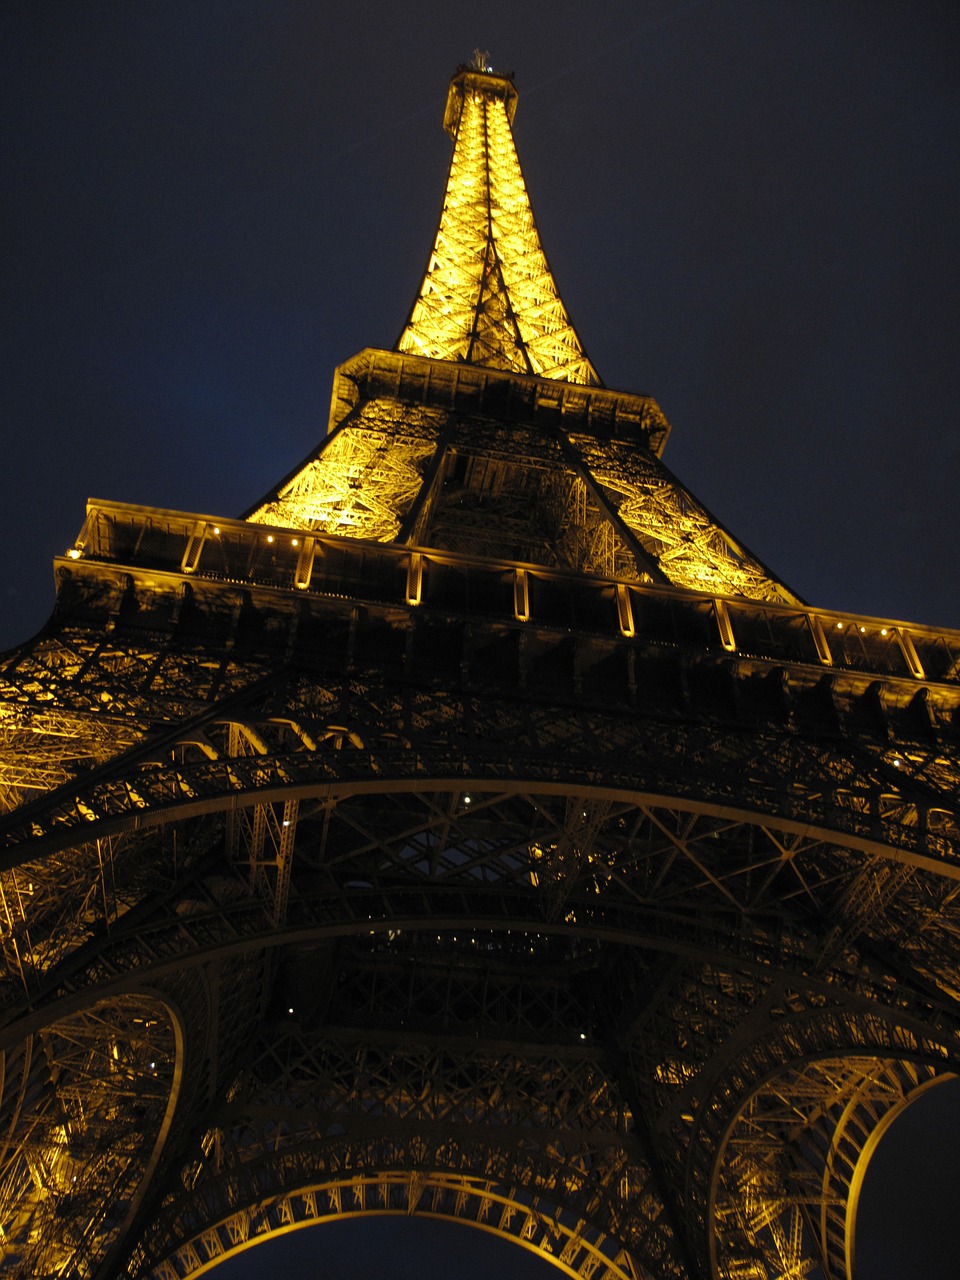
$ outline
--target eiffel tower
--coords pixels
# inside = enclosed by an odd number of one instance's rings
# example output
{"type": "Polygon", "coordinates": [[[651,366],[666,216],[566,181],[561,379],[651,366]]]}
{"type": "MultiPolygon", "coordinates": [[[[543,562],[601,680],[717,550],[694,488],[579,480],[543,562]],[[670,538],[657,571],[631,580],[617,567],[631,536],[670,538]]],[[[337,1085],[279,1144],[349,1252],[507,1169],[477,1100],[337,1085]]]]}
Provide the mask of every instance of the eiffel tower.
{"type": "Polygon", "coordinates": [[[960,1068],[960,633],[810,608],[711,514],[661,462],[669,424],[651,397],[605,388],[569,320],[541,247],[512,139],[516,87],[479,59],[452,77],[443,123],[455,143],[440,223],[420,290],[395,350],[364,350],[337,369],[324,441],[241,520],[94,501],[74,546],[56,563],[57,607],[43,632],[3,658],[0,755],[3,988],[0,1093],[0,1246],[8,1276],[183,1280],[278,1231],[368,1213],[443,1216],[525,1245],[579,1280],[796,1280],[810,1274],[850,1280],[859,1190],[877,1141],[911,1100],[960,1068]]]}

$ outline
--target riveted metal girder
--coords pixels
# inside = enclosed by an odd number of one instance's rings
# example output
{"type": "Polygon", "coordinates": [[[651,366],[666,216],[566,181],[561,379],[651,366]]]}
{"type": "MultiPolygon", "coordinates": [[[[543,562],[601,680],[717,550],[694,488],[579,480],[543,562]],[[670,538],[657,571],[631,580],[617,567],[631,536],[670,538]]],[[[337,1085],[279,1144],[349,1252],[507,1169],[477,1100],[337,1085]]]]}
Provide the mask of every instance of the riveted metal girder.
{"type": "Polygon", "coordinates": [[[4,658],[0,678],[0,1239],[5,1275],[184,1280],[275,1231],[360,1213],[429,1213],[485,1229],[536,1251],[577,1280],[799,1280],[818,1265],[829,1280],[850,1280],[858,1191],[879,1135],[915,1094],[960,1071],[960,634],[806,607],[663,467],[667,423],[651,398],[601,388],[546,268],[510,135],[516,89],[480,64],[454,77],[445,121],[456,141],[438,237],[398,352],[365,351],[338,369],[327,440],[241,520],[92,501],[77,544],[57,564],[58,608],[45,631],[4,658]]]}
{"type": "Polygon", "coordinates": [[[400,350],[441,360],[461,360],[478,365],[583,383],[599,381],[568,318],[540,244],[510,130],[517,95],[508,79],[478,71],[465,71],[453,80],[445,123],[454,136],[454,148],[441,219],[420,292],[398,344],[400,350]]]}

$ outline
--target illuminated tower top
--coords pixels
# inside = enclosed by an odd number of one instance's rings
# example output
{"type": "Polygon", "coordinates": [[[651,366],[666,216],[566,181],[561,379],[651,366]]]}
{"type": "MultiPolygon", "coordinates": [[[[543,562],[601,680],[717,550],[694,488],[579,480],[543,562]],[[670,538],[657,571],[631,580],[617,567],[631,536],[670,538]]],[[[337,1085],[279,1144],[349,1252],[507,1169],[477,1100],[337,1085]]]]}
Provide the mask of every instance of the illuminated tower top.
{"type": "Polygon", "coordinates": [[[496,74],[487,69],[481,54],[471,67],[460,67],[450,84],[443,124],[455,143],[438,231],[420,290],[397,346],[401,352],[584,384],[600,382],[567,315],[542,249],[513,140],[511,127],[518,97],[511,75],[496,74]]]}
{"type": "MultiPolygon", "coordinates": [[[[798,598],[709,513],[659,460],[670,428],[652,397],[604,388],[566,314],[541,247],[510,129],[518,96],[511,76],[492,73],[481,55],[471,67],[459,67],[450,84],[444,119],[454,147],[440,223],[423,282],[395,350],[365,349],[337,369],[326,438],[246,515],[250,522],[310,534],[410,546],[446,553],[696,591],[796,603],[798,598]]],[[[313,543],[296,538],[297,551],[309,560],[313,543]]],[[[302,565],[298,585],[310,578],[302,565]]]]}

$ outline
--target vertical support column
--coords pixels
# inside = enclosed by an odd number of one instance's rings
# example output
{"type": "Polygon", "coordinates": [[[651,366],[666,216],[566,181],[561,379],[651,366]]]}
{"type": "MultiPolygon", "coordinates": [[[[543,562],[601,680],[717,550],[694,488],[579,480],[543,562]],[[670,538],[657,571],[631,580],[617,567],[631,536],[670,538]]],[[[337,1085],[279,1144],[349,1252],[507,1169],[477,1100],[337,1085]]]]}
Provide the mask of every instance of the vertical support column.
{"type": "Polygon", "coordinates": [[[186,573],[194,573],[198,566],[207,535],[208,527],[207,521],[197,521],[187,543],[181,563],[181,572],[186,573]]]}
{"type": "Polygon", "coordinates": [[[736,642],[730,617],[724,600],[720,598],[714,598],[714,610],[721,642],[724,649],[729,652],[736,652],[736,642]]]}
{"type": "Polygon", "coordinates": [[[423,568],[423,557],[420,552],[412,551],[409,556],[407,571],[406,602],[411,606],[417,606],[421,603],[423,568]]]}
{"type": "Polygon", "coordinates": [[[910,635],[901,628],[896,628],[896,635],[903,655],[912,675],[917,679],[925,679],[924,669],[910,635]]]}
{"type": "Polygon", "coordinates": [[[833,661],[831,652],[821,618],[813,614],[808,614],[807,619],[817,652],[818,658],[823,665],[832,666],[833,661]]]}
{"type": "Polygon", "coordinates": [[[528,571],[523,568],[516,568],[514,572],[514,605],[516,618],[522,622],[528,621],[530,616],[528,571]]]}
{"type": "Polygon", "coordinates": [[[284,803],[277,857],[277,874],[273,920],[274,926],[279,926],[286,917],[299,806],[299,800],[291,799],[284,803]]]}
{"type": "Polygon", "coordinates": [[[635,635],[635,625],[630,592],[628,585],[624,583],[617,583],[616,595],[618,620],[621,633],[624,637],[631,638],[635,635]]]}
{"type": "Polygon", "coordinates": [[[294,584],[296,588],[303,590],[309,588],[316,549],[316,539],[312,537],[305,537],[300,547],[294,579],[294,584]]]}

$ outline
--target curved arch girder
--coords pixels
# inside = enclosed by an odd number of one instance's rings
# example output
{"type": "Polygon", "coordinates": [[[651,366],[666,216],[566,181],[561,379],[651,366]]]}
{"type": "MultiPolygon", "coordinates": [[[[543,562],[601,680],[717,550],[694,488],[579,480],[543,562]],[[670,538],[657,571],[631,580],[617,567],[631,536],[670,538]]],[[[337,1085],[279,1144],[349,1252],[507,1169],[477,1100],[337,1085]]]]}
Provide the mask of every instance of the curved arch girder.
{"type": "MultiPolygon", "coordinates": [[[[833,991],[847,1001],[877,1007],[890,1019],[892,1005],[918,1045],[927,1029],[951,1023],[950,991],[884,990],[891,973],[876,961],[864,971],[855,962],[862,939],[890,937],[906,952],[932,920],[940,931],[951,916],[948,898],[928,898],[932,885],[949,892],[949,881],[916,866],[874,891],[894,863],[825,841],[819,832],[786,831],[776,820],[732,814],[701,803],[670,803],[605,788],[484,784],[437,789],[371,784],[333,802],[329,796],[299,806],[288,901],[280,919],[274,891],[279,869],[255,866],[255,816],[232,845],[225,824],[207,825],[185,880],[171,873],[186,846],[164,836],[170,874],[165,893],[110,918],[109,937],[94,940],[88,930],[79,949],[38,972],[49,984],[30,989],[65,1016],[86,991],[130,983],[138,972],[158,976],[230,955],[255,954],[326,936],[387,936],[408,930],[479,933],[521,934],[547,959],[550,937],[576,940],[578,945],[642,947],[695,965],[719,964],[753,973],[755,995],[774,979],[790,978],[823,1001],[833,991]]],[[[697,1165],[699,1141],[670,1135],[665,1142],[668,1163],[697,1165]]],[[[853,1034],[839,1041],[843,1054],[862,1053],[862,1041],[853,1034]]],[[[680,1104],[662,1110],[667,1127],[681,1125],[680,1104]]],[[[157,849],[148,829],[138,834],[146,852],[157,849]]],[[[286,801],[272,813],[281,838],[286,801]]],[[[723,1053],[696,1070],[719,1071],[723,1053]]],[[[740,1092],[740,1082],[722,1104],[725,1115],[740,1092]]],[[[762,1054],[750,1067],[762,1074],[762,1054]]]]}
{"type": "Polygon", "coordinates": [[[748,968],[776,968],[842,983],[883,1001],[892,980],[950,1009],[956,1002],[951,940],[960,936],[960,898],[952,882],[922,869],[836,845],[815,829],[788,830],[771,820],[600,789],[488,788],[482,784],[443,791],[358,789],[354,795],[252,810],[244,819],[230,809],[224,825],[206,821],[79,847],[70,860],[41,860],[27,868],[32,880],[30,949],[18,950],[21,998],[15,966],[7,969],[7,1020],[93,985],[122,983],[122,976],[306,939],[415,929],[529,931],[546,936],[559,933],[701,957],[723,955],[748,968]],[[67,872],[88,875],[97,891],[72,904],[77,917],[64,917],[62,881],[67,872]],[[51,906],[46,922],[41,908],[44,893],[51,906]],[[888,957],[894,946],[900,955],[899,968],[888,957]]]}
{"type": "Polygon", "coordinates": [[[121,1239],[137,1210],[170,1128],[182,1074],[182,1027],[170,1007],[154,995],[118,995],[96,1002],[29,1035],[0,1055],[2,1142],[0,1149],[0,1260],[10,1277],[92,1275],[112,1245],[121,1239]]]}
{"type": "Polygon", "coordinates": [[[327,1222],[368,1215],[414,1215],[450,1220],[481,1229],[535,1252],[574,1280],[646,1280],[649,1273],[639,1272],[629,1254],[583,1220],[569,1224],[555,1208],[526,1200],[489,1182],[439,1171],[396,1171],[307,1185],[252,1208],[242,1208],[179,1245],[173,1253],[143,1274],[153,1280],[185,1280],[205,1273],[225,1259],[282,1232],[327,1222]]]}
{"type": "Polygon", "coordinates": [[[960,1064],[960,1040],[955,1033],[943,1039],[918,1034],[897,1021],[896,1013],[809,1010],[789,1019],[721,1073],[696,1113],[694,1138],[689,1147],[687,1185],[697,1199],[704,1184],[696,1170],[711,1167],[704,1237],[716,1276],[746,1275],[752,1280],[805,1276],[812,1265],[820,1265],[829,1280],[852,1280],[852,1252],[857,1199],[867,1161],[888,1122],[917,1090],[954,1074],[960,1064]]]}
{"type": "Polygon", "coordinates": [[[676,799],[770,817],[801,829],[810,824],[858,847],[884,847],[960,874],[960,808],[955,765],[936,744],[892,745],[805,732],[785,724],[734,725],[705,715],[682,718],[645,712],[618,712],[572,700],[565,707],[530,695],[522,700],[489,694],[481,700],[460,688],[398,690],[367,675],[362,682],[292,680],[282,693],[250,695],[248,706],[211,710],[181,736],[167,734],[156,751],[140,745],[83,783],[66,785],[3,823],[4,865],[23,859],[25,840],[34,854],[90,838],[244,804],[350,793],[358,788],[447,787],[464,781],[569,788],[588,786],[676,799]]]}
{"type": "Polygon", "coordinates": [[[178,1192],[166,1202],[163,1216],[145,1233],[129,1267],[131,1275],[164,1273],[164,1258],[185,1274],[217,1257],[226,1237],[236,1244],[301,1220],[367,1212],[442,1212],[519,1239],[561,1263],[569,1274],[592,1275],[600,1266],[613,1277],[677,1275],[673,1238],[623,1100],[596,1046],[544,1043],[535,1018],[520,1029],[503,1026],[481,1038],[467,1027],[458,1034],[399,1034],[360,1025],[276,1023],[264,1029],[229,1097],[188,1159],[178,1192]]]}

